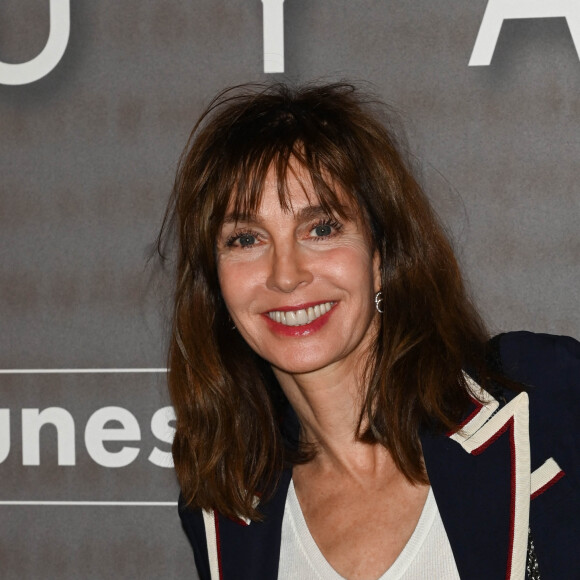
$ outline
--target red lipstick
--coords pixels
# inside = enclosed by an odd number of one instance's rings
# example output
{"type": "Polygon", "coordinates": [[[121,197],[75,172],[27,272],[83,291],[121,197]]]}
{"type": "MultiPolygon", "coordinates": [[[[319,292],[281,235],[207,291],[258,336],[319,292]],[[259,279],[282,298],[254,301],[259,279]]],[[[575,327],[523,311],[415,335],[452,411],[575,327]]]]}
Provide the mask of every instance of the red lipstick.
{"type": "MultiPolygon", "coordinates": [[[[267,313],[262,314],[271,330],[276,333],[284,336],[297,337],[303,337],[311,335],[322,328],[327,322],[339,303],[335,303],[330,310],[310,323],[298,326],[288,326],[271,319],[267,313]]],[[[268,312],[277,311],[283,312],[296,311],[302,309],[306,309],[327,302],[314,302],[310,303],[288,307],[281,307],[268,312]]]]}

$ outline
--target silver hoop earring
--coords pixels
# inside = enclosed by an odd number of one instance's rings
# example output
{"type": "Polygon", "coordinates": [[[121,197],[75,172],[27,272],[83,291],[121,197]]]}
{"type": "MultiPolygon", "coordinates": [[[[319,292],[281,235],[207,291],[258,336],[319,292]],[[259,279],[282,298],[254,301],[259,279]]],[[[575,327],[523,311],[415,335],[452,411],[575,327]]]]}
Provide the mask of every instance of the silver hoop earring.
{"type": "Polygon", "coordinates": [[[378,291],[375,295],[374,300],[376,311],[382,314],[384,312],[383,305],[383,293],[382,291],[378,291]]]}

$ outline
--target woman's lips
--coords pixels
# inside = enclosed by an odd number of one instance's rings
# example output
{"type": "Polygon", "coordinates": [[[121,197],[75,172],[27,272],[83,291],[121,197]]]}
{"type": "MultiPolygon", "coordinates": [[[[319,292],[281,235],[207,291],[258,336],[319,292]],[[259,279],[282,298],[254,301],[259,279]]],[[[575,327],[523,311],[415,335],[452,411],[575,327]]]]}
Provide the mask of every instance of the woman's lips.
{"type": "Polygon", "coordinates": [[[333,311],[337,303],[330,301],[328,302],[307,304],[296,307],[282,308],[277,310],[273,310],[263,314],[270,328],[277,333],[289,336],[306,336],[320,329],[327,321],[333,311]]]}
{"type": "Polygon", "coordinates": [[[274,310],[267,313],[270,319],[286,326],[302,326],[313,322],[331,310],[336,302],[325,302],[309,306],[305,305],[301,308],[295,309],[290,309],[274,310]]]}

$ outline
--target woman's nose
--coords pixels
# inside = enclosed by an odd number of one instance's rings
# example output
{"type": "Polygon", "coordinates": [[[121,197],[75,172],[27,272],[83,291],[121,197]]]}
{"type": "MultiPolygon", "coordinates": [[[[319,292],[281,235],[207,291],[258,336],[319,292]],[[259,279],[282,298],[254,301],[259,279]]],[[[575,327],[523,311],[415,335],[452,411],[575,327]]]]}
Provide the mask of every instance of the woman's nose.
{"type": "Polygon", "coordinates": [[[282,250],[274,251],[272,255],[270,270],[267,282],[267,287],[271,289],[280,291],[285,293],[289,293],[301,286],[310,283],[313,279],[313,274],[307,257],[304,251],[299,248],[293,246],[282,250]]]}

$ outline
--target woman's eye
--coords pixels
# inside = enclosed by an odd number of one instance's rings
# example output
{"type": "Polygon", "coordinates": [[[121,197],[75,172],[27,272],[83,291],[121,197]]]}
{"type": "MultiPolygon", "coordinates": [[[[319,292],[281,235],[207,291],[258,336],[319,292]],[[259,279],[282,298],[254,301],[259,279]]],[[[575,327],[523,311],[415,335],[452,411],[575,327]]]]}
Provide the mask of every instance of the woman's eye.
{"type": "Polygon", "coordinates": [[[326,220],[313,226],[313,227],[310,231],[310,236],[316,239],[319,238],[330,237],[337,233],[341,226],[339,223],[333,220],[331,221],[326,221],[326,220]]]}
{"type": "Polygon", "coordinates": [[[329,236],[332,232],[332,229],[330,225],[326,224],[324,225],[319,225],[314,228],[314,231],[316,235],[321,237],[325,236],[329,236]]]}
{"type": "Polygon", "coordinates": [[[257,244],[259,240],[259,235],[255,233],[249,232],[245,232],[235,233],[229,237],[225,243],[225,246],[228,247],[251,248],[257,244]]]}
{"type": "Polygon", "coordinates": [[[254,245],[256,241],[256,237],[251,234],[243,234],[238,237],[238,239],[240,246],[244,247],[248,247],[254,245]]]}

